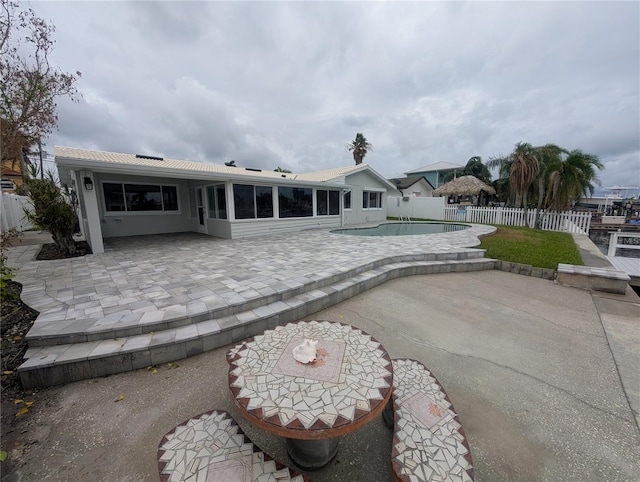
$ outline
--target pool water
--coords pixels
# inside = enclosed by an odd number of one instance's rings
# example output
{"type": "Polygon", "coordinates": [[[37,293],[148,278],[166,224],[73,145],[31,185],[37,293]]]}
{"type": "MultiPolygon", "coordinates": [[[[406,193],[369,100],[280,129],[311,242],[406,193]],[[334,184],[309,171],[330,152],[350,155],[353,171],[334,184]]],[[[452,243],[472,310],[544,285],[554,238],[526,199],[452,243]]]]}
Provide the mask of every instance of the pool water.
{"type": "Polygon", "coordinates": [[[469,228],[469,225],[446,223],[413,222],[411,223],[386,223],[370,228],[360,228],[340,229],[331,231],[331,233],[362,236],[395,236],[432,234],[450,232],[463,230],[469,228]]]}

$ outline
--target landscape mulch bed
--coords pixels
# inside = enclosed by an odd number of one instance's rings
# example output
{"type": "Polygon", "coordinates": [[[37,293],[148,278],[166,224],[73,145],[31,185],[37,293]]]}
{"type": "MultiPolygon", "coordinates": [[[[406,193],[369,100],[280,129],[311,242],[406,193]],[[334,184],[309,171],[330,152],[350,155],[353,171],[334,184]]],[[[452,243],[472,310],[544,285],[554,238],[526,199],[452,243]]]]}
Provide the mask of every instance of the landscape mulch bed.
{"type": "MultiPolygon", "coordinates": [[[[44,244],[41,249],[36,256],[36,260],[50,260],[63,259],[69,256],[63,256],[54,243],[49,244],[44,244]]],[[[72,257],[78,257],[83,256],[87,254],[91,254],[91,249],[87,242],[83,241],[78,241],[80,242],[76,242],[76,254],[72,257]]]]}

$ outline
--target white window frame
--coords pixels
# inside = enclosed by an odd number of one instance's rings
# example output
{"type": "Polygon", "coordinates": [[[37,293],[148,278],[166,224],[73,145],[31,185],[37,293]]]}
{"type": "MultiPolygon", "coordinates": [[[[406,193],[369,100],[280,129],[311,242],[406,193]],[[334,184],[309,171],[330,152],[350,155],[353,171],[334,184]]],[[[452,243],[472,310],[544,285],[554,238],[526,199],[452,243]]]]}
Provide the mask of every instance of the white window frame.
{"type": "Polygon", "coordinates": [[[383,209],[383,197],[384,191],[380,191],[374,190],[363,189],[362,194],[363,205],[362,209],[365,210],[378,210],[378,211],[383,209]],[[372,193],[375,194],[378,200],[379,206],[374,207],[370,207],[370,198],[372,193]],[[367,197],[366,207],[365,205],[365,193],[367,197]]]}
{"type": "Polygon", "coordinates": [[[222,220],[227,221],[229,220],[229,216],[228,199],[226,195],[227,191],[227,187],[226,183],[217,183],[205,186],[205,190],[207,219],[218,219],[222,220]],[[226,210],[226,218],[219,217],[219,212],[220,210],[217,196],[221,186],[223,189],[225,194],[226,210]],[[209,188],[213,188],[213,197],[214,211],[215,216],[210,216],[209,201],[209,188]]]}
{"type": "MultiPolygon", "coordinates": [[[[180,188],[178,184],[170,183],[144,182],[113,180],[103,180],[100,182],[101,190],[101,200],[103,204],[104,214],[107,217],[113,216],[117,217],[124,216],[138,216],[142,215],[146,216],[150,215],[154,216],[161,215],[178,215],[182,214],[180,198],[180,188]],[[144,211],[111,211],[107,210],[107,203],[104,188],[104,184],[120,184],[123,189],[123,197],[124,195],[124,184],[132,184],[152,186],[159,186],[162,194],[162,186],[176,187],[176,198],[178,209],[176,210],[164,210],[164,203],[162,210],[144,211]]],[[[125,210],[126,208],[126,197],[125,200],[125,210]]]]}
{"type": "Polygon", "coordinates": [[[346,211],[352,211],[353,199],[352,191],[348,191],[343,193],[343,210],[346,211]],[[349,197],[349,207],[346,206],[346,202],[347,194],[349,197]]]}

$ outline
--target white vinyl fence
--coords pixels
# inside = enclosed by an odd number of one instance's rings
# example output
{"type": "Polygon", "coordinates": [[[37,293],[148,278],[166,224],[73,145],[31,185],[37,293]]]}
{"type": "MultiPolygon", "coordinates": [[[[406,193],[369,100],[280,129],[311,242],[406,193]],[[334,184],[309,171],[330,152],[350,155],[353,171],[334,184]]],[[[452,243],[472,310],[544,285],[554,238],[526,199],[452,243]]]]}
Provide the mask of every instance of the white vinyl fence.
{"type": "MultiPolygon", "coordinates": [[[[528,225],[533,227],[535,220],[535,210],[526,210],[519,208],[484,207],[449,205],[444,205],[444,198],[388,197],[388,216],[413,219],[418,218],[486,224],[516,226],[525,226],[525,215],[528,220],[528,225]]],[[[540,229],[582,234],[588,234],[591,221],[591,213],[567,212],[540,212],[540,229]]]]}
{"type": "MultiPolygon", "coordinates": [[[[535,209],[525,210],[521,208],[485,207],[465,206],[461,207],[453,206],[447,206],[444,210],[444,219],[451,221],[461,221],[485,224],[496,224],[512,226],[523,226],[528,225],[533,228],[535,221],[535,209]]],[[[591,220],[591,213],[569,212],[550,212],[540,211],[540,228],[544,230],[584,234],[588,234],[591,220]]]]}
{"type": "Polygon", "coordinates": [[[12,228],[14,228],[21,232],[32,229],[35,227],[26,219],[24,212],[25,205],[28,210],[31,206],[30,197],[7,193],[2,193],[1,197],[0,214],[2,232],[5,232],[12,228]]]}
{"type": "Polygon", "coordinates": [[[404,218],[410,218],[435,219],[439,220],[444,219],[445,198],[441,197],[406,197],[390,196],[387,200],[387,215],[391,217],[404,218]]]}

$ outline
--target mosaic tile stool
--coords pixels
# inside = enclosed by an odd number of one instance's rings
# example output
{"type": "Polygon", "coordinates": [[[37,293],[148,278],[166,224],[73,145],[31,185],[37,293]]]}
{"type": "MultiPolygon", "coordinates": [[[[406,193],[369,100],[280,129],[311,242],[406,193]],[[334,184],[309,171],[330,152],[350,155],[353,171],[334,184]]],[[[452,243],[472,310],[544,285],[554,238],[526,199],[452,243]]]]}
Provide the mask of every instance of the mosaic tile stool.
{"type": "Polygon", "coordinates": [[[436,379],[422,363],[409,359],[393,359],[394,374],[392,400],[383,413],[385,423],[394,430],[392,453],[392,466],[395,480],[405,482],[472,481],[474,476],[470,449],[457,415],[444,390],[436,379]]]}
{"type": "Polygon", "coordinates": [[[161,482],[275,482],[310,482],[307,478],[273,460],[253,444],[227,412],[219,410],[214,410],[194,417],[177,426],[163,437],[159,445],[158,454],[158,465],[161,482]]]}

